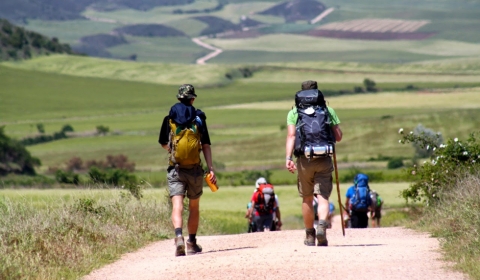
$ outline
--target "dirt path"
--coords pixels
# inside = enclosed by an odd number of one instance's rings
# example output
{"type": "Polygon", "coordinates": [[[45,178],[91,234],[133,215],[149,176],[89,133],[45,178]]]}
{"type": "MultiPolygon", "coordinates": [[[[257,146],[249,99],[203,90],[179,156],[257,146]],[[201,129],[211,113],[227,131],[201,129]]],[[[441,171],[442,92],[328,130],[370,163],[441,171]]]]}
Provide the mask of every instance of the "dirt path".
{"type": "Polygon", "coordinates": [[[196,64],[200,64],[202,65],[206,64],[206,61],[213,58],[217,56],[223,52],[223,50],[219,48],[217,48],[202,41],[201,42],[201,38],[192,38],[192,41],[196,44],[200,46],[213,51],[213,52],[210,53],[196,60],[196,64]]]}
{"type": "Polygon", "coordinates": [[[463,275],[446,269],[446,264],[440,261],[439,242],[425,234],[402,228],[354,229],[346,229],[346,236],[342,237],[342,232],[337,221],[328,233],[329,247],[308,247],[303,244],[304,230],[292,230],[273,232],[215,236],[199,236],[198,241],[204,248],[204,253],[183,257],[174,257],[174,249],[173,240],[156,242],[136,252],[125,255],[118,261],[92,273],[83,280],[106,279],[132,279],[136,280],[153,279],[356,279],[468,279],[463,275]]]}

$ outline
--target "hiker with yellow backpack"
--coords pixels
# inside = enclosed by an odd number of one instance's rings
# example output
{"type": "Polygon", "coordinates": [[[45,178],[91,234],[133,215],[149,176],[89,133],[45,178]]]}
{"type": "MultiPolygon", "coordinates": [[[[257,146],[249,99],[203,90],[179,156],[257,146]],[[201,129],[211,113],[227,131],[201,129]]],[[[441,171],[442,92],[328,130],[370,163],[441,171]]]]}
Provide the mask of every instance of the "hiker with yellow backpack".
{"type": "Polygon", "coordinates": [[[193,85],[185,84],[179,87],[177,98],[179,102],[172,106],[168,115],[164,118],[159,135],[159,143],[169,154],[169,164],[167,170],[167,180],[173,209],[171,217],[175,232],[175,256],[183,256],[202,252],[202,247],[197,243],[196,236],[199,224],[199,204],[200,198],[203,193],[203,183],[204,171],[201,166],[200,151],[202,151],[207,165],[210,183],[216,184],[216,178],[213,167],[209,135],[207,127],[205,113],[196,109],[193,105],[196,95],[193,85]],[[189,214],[187,226],[189,237],[185,245],[182,229],[183,225],[182,215],[183,211],[183,200],[186,194],[189,200],[189,214]]]}

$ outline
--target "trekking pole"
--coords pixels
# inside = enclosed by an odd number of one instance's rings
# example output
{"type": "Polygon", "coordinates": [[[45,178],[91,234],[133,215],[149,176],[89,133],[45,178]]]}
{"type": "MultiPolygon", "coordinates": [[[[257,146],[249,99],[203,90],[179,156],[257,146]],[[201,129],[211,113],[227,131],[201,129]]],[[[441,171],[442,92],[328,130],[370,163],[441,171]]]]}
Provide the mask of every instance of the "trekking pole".
{"type": "MultiPolygon", "coordinates": [[[[337,191],[339,207],[339,209],[342,209],[343,203],[342,205],[341,198],[340,189],[338,177],[338,171],[336,157],[336,155],[335,148],[333,152],[334,165],[336,181],[337,191]]],[[[345,235],[345,227],[344,222],[343,213],[340,213],[342,228],[342,232],[344,237],[345,235]]]]}

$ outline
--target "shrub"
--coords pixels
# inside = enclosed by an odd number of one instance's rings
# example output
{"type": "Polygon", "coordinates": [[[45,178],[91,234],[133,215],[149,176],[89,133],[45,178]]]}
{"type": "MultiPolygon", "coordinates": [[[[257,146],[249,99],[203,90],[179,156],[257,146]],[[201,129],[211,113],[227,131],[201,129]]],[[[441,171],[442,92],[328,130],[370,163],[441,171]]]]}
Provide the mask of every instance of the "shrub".
{"type": "Polygon", "coordinates": [[[68,132],[74,132],[74,128],[69,124],[67,124],[63,126],[61,130],[61,132],[65,133],[68,132]]]}
{"type": "Polygon", "coordinates": [[[70,171],[57,170],[55,173],[55,178],[57,182],[67,184],[71,184],[78,185],[80,182],[79,175],[74,173],[70,171]]]}
{"type": "Polygon", "coordinates": [[[107,126],[102,125],[98,125],[96,128],[97,132],[97,134],[102,135],[106,135],[109,131],[109,127],[107,126]]]}
{"type": "MultiPolygon", "coordinates": [[[[427,128],[420,124],[413,130],[413,134],[427,139],[437,145],[437,146],[443,143],[443,138],[440,132],[435,132],[431,129],[427,128]]],[[[415,157],[419,158],[423,158],[430,157],[433,153],[433,148],[434,147],[423,141],[419,141],[417,142],[412,142],[412,146],[414,147],[415,151],[415,157]]]]}
{"type": "Polygon", "coordinates": [[[397,157],[389,160],[387,166],[388,169],[396,169],[404,166],[402,158],[397,157]]]}
{"type": "Polygon", "coordinates": [[[363,82],[366,89],[366,91],[371,92],[375,92],[377,91],[376,84],[374,81],[368,78],[365,78],[363,82]]]}
{"type": "Polygon", "coordinates": [[[67,163],[66,171],[79,171],[84,169],[84,167],[82,159],[78,157],[72,157],[67,163]]]}
{"type": "Polygon", "coordinates": [[[402,196],[407,200],[418,201],[422,201],[429,205],[436,202],[439,199],[440,193],[447,191],[453,186],[455,181],[467,174],[471,174],[479,171],[480,169],[478,162],[480,159],[480,143],[477,142],[476,133],[472,133],[466,141],[461,141],[457,138],[452,139],[448,139],[447,144],[438,144],[437,138],[433,138],[428,135],[424,134],[419,135],[412,132],[408,134],[404,134],[402,128],[398,131],[404,138],[398,141],[402,144],[409,143],[416,143],[431,150],[430,161],[426,161],[421,165],[415,165],[408,169],[413,178],[414,182],[410,187],[402,192],[402,196]]]}
{"type": "Polygon", "coordinates": [[[36,124],[36,125],[38,132],[43,134],[44,132],[45,134],[45,129],[43,124],[41,123],[40,123],[36,124]]]}
{"type": "Polygon", "coordinates": [[[31,175],[35,175],[35,171],[34,167],[42,165],[39,159],[32,156],[21,142],[14,140],[5,135],[4,130],[4,126],[0,126],[0,175],[5,175],[10,173],[14,173],[31,175]]]}

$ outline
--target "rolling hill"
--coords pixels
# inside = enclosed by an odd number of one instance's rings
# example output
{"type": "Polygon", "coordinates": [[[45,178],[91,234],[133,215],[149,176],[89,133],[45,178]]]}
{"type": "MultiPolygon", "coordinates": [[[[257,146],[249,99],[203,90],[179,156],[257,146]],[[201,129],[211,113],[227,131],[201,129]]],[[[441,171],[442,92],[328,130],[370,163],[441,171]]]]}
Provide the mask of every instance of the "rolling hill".
{"type": "MultiPolygon", "coordinates": [[[[90,55],[122,59],[134,58],[140,62],[193,63],[213,50],[196,44],[190,39],[197,38],[210,38],[209,44],[223,51],[206,62],[228,64],[243,62],[262,64],[266,63],[320,60],[328,61],[398,63],[449,59],[457,57],[477,57],[476,53],[480,46],[480,22],[477,17],[480,12],[480,0],[467,1],[443,0],[434,2],[425,0],[416,1],[414,6],[410,0],[398,0],[393,3],[377,0],[354,1],[350,0],[293,0],[287,1],[269,0],[261,1],[239,0],[189,0],[179,1],[155,0],[136,2],[129,0],[82,0],[73,5],[65,0],[55,8],[56,17],[42,16],[32,13],[16,19],[25,27],[69,43],[74,48],[90,55]],[[110,46],[99,46],[84,41],[99,34],[115,36],[123,34],[126,43],[110,46]],[[454,55],[456,46],[468,51],[454,55]],[[331,45],[328,49],[311,47],[326,45],[331,45]],[[266,42],[264,46],[258,46],[259,42],[266,42]],[[278,47],[272,50],[269,45],[278,47]],[[406,49],[399,47],[409,45],[406,49]],[[252,50],[251,44],[257,48],[252,50]]],[[[13,4],[8,1],[13,16],[20,10],[25,0],[13,4]]],[[[44,1],[42,5],[51,5],[50,1],[44,1]]]]}
{"type": "Polygon", "coordinates": [[[38,33],[29,31],[15,25],[4,19],[0,19],[0,61],[5,60],[9,60],[28,59],[38,55],[46,55],[58,53],[72,54],[72,50],[68,44],[63,44],[59,42],[58,38],[48,38],[38,33]]]}

